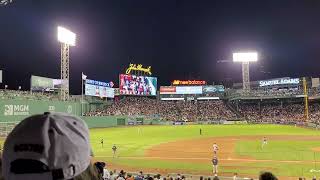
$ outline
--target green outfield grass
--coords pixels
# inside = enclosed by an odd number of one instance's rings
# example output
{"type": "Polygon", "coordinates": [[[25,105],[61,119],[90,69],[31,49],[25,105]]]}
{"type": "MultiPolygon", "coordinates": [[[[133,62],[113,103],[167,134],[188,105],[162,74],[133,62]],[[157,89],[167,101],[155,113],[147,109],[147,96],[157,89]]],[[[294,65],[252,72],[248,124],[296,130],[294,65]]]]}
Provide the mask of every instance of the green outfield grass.
{"type": "MultiPolygon", "coordinates": [[[[215,137],[238,136],[269,136],[273,135],[312,136],[320,136],[320,131],[290,126],[278,125],[193,125],[189,126],[156,126],[122,127],[98,129],[90,129],[90,137],[93,150],[96,159],[105,161],[110,164],[127,169],[134,166],[134,169],[160,169],[172,171],[178,171],[193,174],[209,174],[211,171],[211,165],[210,161],[206,162],[189,162],[177,160],[143,159],[145,150],[159,144],[182,140],[215,137]],[[114,143],[118,146],[118,158],[112,158],[112,152],[111,148],[114,143]],[[100,143],[100,139],[104,139],[104,148],[100,143]],[[203,135],[198,134],[201,127],[203,135]],[[138,133],[139,127],[142,133],[138,133]]],[[[227,173],[237,172],[240,174],[246,174],[251,176],[255,176],[261,171],[269,170],[273,172],[278,176],[292,176],[297,177],[299,176],[312,177],[313,175],[320,176],[320,172],[310,172],[311,169],[320,170],[320,152],[314,152],[311,148],[320,147],[320,141],[312,140],[307,141],[291,139],[284,140],[269,140],[268,145],[261,149],[261,139],[253,140],[238,140],[234,149],[234,153],[241,159],[243,157],[255,160],[263,160],[261,161],[228,162],[220,163],[220,172],[227,173]]]]}
{"type": "MultiPolygon", "coordinates": [[[[186,139],[191,139],[207,137],[237,136],[278,135],[320,136],[320,132],[315,130],[289,126],[279,125],[194,125],[190,126],[151,126],[129,127],[110,128],[100,129],[91,129],[91,141],[94,152],[97,159],[103,160],[119,166],[142,168],[151,168],[175,170],[184,170],[188,173],[211,172],[211,166],[210,161],[207,163],[197,163],[179,162],[179,160],[172,161],[145,159],[130,159],[133,157],[143,157],[146,149],[158,144],[186,139]],[[119,147],[118,152],[119,158],[112,158],[112,153],[111,148],[114,143],[119,147]],[[202,128],[203,136],[199,137],[199,128],[202,128]],[[102,149],[100,141],[103,137],[104,141],[104,146],[102,149]],[[138,128],[142,129],[142,134],[138,134],[138,128]]],[[[311,169],[320,169],[320,164],[314,162],[314,160],[320,161],[320,153],[313,152],[310,148],[320,147],[320,141],[304,141],[291,139],[280,141],[269,141],[269,144],[262,149],[260,140],[238,141],[234,150],[237,155],[259,160],[272,160],[274,161],[252,162],[241,162],[220,164],[220,172],[235,172],[256,175],[261,171],[266,170],[270,170],[274,172],[279,176],[306,176],[310,177],[314,175],[320,176],[320,173],[314,172],[310,172],[311,169]]]]}

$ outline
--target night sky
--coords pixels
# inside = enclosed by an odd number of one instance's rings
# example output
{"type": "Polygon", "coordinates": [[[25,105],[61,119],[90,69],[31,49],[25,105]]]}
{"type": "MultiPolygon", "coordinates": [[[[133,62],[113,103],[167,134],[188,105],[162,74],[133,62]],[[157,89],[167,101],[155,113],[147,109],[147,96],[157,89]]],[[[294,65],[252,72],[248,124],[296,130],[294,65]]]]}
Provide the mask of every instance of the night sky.
{"type": "Polygon", "coordinates": [[[158,77],[158,85],[169,85],[173,79],[198,79],[207,80],[210,84],[225,81],[241,82],[241,65],[230,62],[232,58],[232,52],[242,50],[256,50],[259,54],[259,62],[251,65],[251,80],[284,77],[320,76],[320,0],[314,0],[207,0],[96,0],[15,0],[10,5],[0,7],[0,69],[4,70],[4,83],[0,85],[2,89],[6,83],[10,89],[17,89],[20,84],[26,91],[29,87],[31,74],[56,78],[60,78],[60,46],[56,36],[56,29],[58,25],[68,28],[77,34],[77,46],[71,48],[70,61],[71,94],[79,94],[81,90],[81,72],[85,73],[91,79],[118,82],[118,74],[123,73],[130,62],[153,66],[153,76],[158,77]]]}

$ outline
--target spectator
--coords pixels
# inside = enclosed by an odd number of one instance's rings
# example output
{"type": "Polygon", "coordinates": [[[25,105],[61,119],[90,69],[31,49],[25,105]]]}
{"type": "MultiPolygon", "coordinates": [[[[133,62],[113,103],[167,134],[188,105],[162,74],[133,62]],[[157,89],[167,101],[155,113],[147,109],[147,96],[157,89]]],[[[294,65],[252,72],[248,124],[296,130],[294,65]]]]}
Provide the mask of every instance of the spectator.
{"type": "MultiPolygon", "coordinates": [[[[104,180],[110,180],[111,175],[110,174],[106,167],[104,165],[103,172],[103,176],[102,176],[104,180]]],[[[133,179],[132,178],[132,180],[133,180],[133,179]]]]}
{"type": "Polygon", "coordinates": [[[111,170],[110,174],[111,176],[110,175],[110,180],[116,180],[117,178],[116,170],[115,170],[112,172],[111,170]]]}
{"type": "Polygon", "coordinates": [[[88,168],[82,173],[74,178],[74,180],[102,180],[100,175],[99,174],[97,169],[94,165],[90,164],[88,168]]]}
{"type": "Polygon", "coordinates": [[[131,174],[128,174],[126,180],[134,180],[134,179],[131,174]]]}
{"type": "Polygon", "coordinates": [[[103,177],[104,173],[104,171],[105,163],[103,162],[95,162],[94,164],[97,169],[100,176],[103,177]]]}
{"type": "Polygon", "coordinates": [[[135,177],[135,180],[143,180],[144,179],[143,172],[141,170],[138,175],[138,176],[135,177]]]}
{"type": "Polygon", "coordinates": [[[67,114],[59,113],[45,113],[42,115],[35,115],[27,118],[19,123],[8,136],[5,142],[2,160],[2,170],[4,178],[8,180],[13,179],[51,179],[71,179],[75,178],[80,179],[83,177],[97,177],[94,168],[90,166],[90,162],[91,158],[90,154],[89,131],[87,126],[84,121],[76,117],[67,114]]]}
{"type": "Polygon", "coordinates": [[[260,180],[279,180],[275,177],[277,176],[275,176],[270,172],[264,172],[260,174],[259,179],[260,180]]]}
{"type": "Polygon", "coordinates": [[[233,180],[237,180],[237,175],[239,174],[235,173],[234,172],[233,180]]]}

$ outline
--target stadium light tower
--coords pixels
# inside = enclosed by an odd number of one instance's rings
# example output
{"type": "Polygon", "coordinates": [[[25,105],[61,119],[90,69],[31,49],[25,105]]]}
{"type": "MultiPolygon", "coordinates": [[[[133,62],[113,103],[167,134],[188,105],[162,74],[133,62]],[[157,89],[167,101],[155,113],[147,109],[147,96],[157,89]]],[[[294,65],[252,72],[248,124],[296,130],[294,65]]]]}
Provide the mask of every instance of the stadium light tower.
{"type": "Polygon", "coordinates": [[[242,72],[243,86],[243,90],[246,91],[250,91],[250,84],[249,67],[249,63],[251,62],[255,62],[258,60],[258,56],[257,52],[236,52],[238,53],[233,53],[233,62],[241,62],[242,64],[242,72]]]}
{"type": "Polygon", "coordinates": [[[69,46],[75,46],[76,40],[76,34],[65,28],[60,26],[58,26],[58,40],[61,44],[61,78],[62,82],[61,93],[61,100],[65,100],[64,101],[69,99],[69,46]]]}

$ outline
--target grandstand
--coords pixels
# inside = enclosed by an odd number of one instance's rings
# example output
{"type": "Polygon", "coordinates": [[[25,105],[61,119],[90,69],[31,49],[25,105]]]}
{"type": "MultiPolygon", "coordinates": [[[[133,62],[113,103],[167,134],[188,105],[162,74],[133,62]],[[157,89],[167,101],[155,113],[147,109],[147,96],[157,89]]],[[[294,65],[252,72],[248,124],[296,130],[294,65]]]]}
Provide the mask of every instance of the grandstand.
{"type": "MultiPolygon", "coordinates": [[[[107,97],[85,95],[83,99],[81,95],[74,95],[67,101],[61,101],[58,93],[42,91],[43,92],[20,91],[5,89],[0,91],[0,137],[5,137],[21,119],[33,114],[41,113],[45,111],[70,113],[78,116],[82,116],[90,128],[101,128],[128,125],[163,125],[198,124],[282,124],[315,128],[319,127],[320,111],[319,92],[318,88],[308,88],[306,95],[303,89],[303,84],[299,80],[299,84],[291,85],[270,85],[273,87],[255,87],[259,82],[253,82],[251,91],[244,91],[238,88],[239,85],[235,84],[233,88],[225,88],[221,85],[217,86],[204,85],[200,86],[180,86],[188,92],[170,94],[171,89],[177,89],[177,86],[167,86],[151,96],[131,95],[121,94],[115,93],[113,98],[107,97]],[[305,98],[308,97],[308,119],[306,116],[306,109],[305,98]],[[207,89],[199,93],[198,89],[207,89]]],[[[201,175],[186,171],[183,175],[189,179],[198,179],[201,175]]],[[[179,176],[169,171],[161,174],[169,178],[179,176]]],[[[232,179],[230,173],[222,173],[219,179],[232,179]]],[[[204,172],[203,176],[213,178],[215,178],[204,172]]],[[[241,177],[256,177],[250,174],[241,177]]],[[[224,161],[229,161],[223,154],[224,161]]],[[[104,154],[98,154],[104,158],[104,154]]],[[[198,153],[205,154],[204,152],[198,153]]]]}

